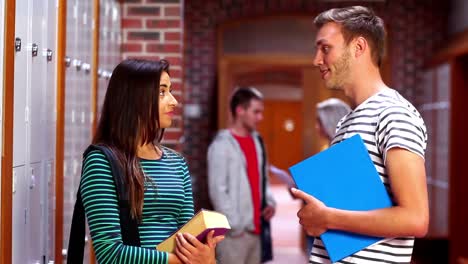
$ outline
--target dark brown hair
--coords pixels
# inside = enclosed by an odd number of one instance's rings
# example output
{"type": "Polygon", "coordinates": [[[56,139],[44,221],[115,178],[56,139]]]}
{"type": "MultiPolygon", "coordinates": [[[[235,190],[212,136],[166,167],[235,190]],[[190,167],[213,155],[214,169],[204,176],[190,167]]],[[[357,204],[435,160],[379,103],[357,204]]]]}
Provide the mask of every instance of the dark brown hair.
{"type": "Polygon", "coordinates": [[[138,144],[159,143],[165,131],[159,126],[159,85],[161,76],[163,72],[169,73],[169,64],[166,60],[155,61],[128,59],[121,62],[114,70],[110,79],[102,108],[101,114],[95,135],[93,139],[93,144],[102,144],[108,146],[115,153],[122,168],[125,173],[124,182],[128,187],[128,194],[132,218],[141,219],[143,207],[145,177],[138,160],[137,153],[138,144]]]}
{"type": "Polygon", "coordinates": [[[357,37],[360,36],[364,37],[368,42],[370,46],[372,59],[375,65],[380,66],[385,55],[385,44],[386,34],[383,20],[379,17],[375,15],[373,11],[369,8],[361,6],[350,6],[352,7],[338,8],[331,9],[321,13],[315,18],[314,23],[320,29],[325,23],[334,22],[341,25],[342,33],[347,44],[357,37]]]}
{"type": "Polygon", "coordinates": [[[237,106],[241,106],[245,109],[249,107],[250,103],[253,99],[262,101],[263,100],[263,96],[261,92],[256,89],[252,87],[241,87],[236,89],[234,93],[232,94],[230,102],[230,110],[233,117],[236,117],[236,110],[237,106]]]}

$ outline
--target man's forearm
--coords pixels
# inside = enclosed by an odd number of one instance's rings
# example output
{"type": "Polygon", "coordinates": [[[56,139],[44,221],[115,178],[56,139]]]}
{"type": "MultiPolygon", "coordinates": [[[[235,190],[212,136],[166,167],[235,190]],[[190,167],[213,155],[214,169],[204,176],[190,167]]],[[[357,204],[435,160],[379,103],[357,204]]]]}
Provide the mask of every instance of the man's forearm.
{"type": "Polygon", "coordinates": [[[393,237],[412,236],[421,237],[425,235],[427,231],[428,221],[428,216],[423,215],[407,208],[396,206],[395,207],[369,211],[349,211],[332,208],[327,208],[327,228],[332,229],[345,231],[367,235],[383,237],[393,237]]]}

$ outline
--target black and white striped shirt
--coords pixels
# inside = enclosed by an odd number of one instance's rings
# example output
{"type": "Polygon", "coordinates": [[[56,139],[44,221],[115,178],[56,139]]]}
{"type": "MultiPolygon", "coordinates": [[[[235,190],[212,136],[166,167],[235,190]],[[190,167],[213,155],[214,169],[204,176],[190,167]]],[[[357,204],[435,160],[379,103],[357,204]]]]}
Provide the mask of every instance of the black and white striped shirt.
{"type": "MultiPolygon", "coordinates": [[[[388,150],[395,147],[402,148],[417,154],[424,158],[427,140],[427,133],[423,119],[414,106],[405,99],[396,91],[392,89],[385,89],[369,98],[344,117],[338,124],[336,134],[331,144],[334,145],[356,134],[360,134],[366,146],[370,156],[390,196],[393,197],[385,165],[386,154],[388,150]]],[[[414,241],[414,237],[402,237],[383,240],[336,263],[361,263],[365,264],[386,263],[410,263],[414,241]]],[[[309,263],[330,263],[328,255],[320,238],[316,238],[310,256],[309,263]]]]}

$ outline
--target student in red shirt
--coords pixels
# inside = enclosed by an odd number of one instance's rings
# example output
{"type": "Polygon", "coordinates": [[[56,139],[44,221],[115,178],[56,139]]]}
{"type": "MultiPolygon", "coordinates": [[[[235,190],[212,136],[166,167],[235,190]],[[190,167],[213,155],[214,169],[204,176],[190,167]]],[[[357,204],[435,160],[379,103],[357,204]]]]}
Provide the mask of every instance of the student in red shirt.
{"type": "Polygon", "coordinates": [[[253,88],[240,88],[235,91],[229,103],[233,121],[229,128],[219,131],[208,149],[208,174],[209,194],[215,210],[224,213],[228,218],[232,228],[231,232],[226,237],[222,244],[218,245],[217,251],[220,263],[227,264],[235,263],[239,264],[246,263],[257,264],[262,261],[262,253],[260,236],[262,232],[261,224],[262,218],[268,222],[274,214],[275,202],[270,192],[266,170],[266,162],[261,139],[256,131],[257,125],[263,118],[263,96],[259,91],[253,88]]]}

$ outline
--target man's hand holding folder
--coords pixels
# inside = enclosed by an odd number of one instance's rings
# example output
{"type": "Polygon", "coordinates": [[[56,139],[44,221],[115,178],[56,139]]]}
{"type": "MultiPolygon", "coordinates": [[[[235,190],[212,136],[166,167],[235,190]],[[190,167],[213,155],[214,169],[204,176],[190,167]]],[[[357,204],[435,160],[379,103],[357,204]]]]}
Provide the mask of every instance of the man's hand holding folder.
{"type": "Polygon", "coordinates": [[[303,227],[308,235],[313,236],[319,236],[323,233],[327,231],[328,227],[327,215],[327,211],[329,208],[324,205],[321,201],[310,195],[302,191],[295,188],[291,188],[291,193],[295,198],[302,199],[306,204],[298,211],[297,215],[300,220],[299,222],[303,227]]]}

